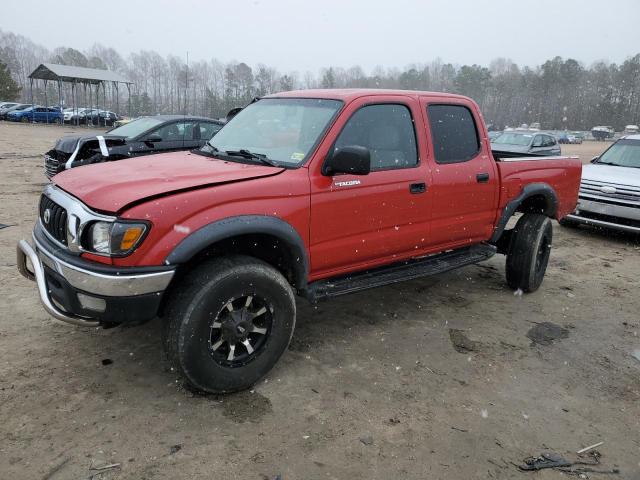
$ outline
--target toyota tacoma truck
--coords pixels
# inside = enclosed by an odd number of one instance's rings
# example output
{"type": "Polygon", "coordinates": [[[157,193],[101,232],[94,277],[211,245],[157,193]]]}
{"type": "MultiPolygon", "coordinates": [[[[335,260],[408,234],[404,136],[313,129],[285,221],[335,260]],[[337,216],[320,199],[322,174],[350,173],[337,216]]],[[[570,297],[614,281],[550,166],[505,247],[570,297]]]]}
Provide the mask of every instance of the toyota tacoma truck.
{"type": "Polygon", "coordinates": [[[267,96],[245,107],[201,149],[135,158],[129,161],[98,164],[62,172],[44,189],[31,242],[18,242],[18,268],[25,277],[36,281],[43,308],[54,318],[77,325],[104,327],[162,318],[164,347],[175,369],[192,388],[215,393],[234,392],[251,386],[270,370],[289,345],[296,321],[296,294],[312,301],[435,274],[485,260],[497,253],[506,254],[506,282],[511,288],[533,293],[541,284],[550,254],[553,219],[561,219],[575,210],[582,168],[579,159],[563,157],[494,158],[480,110],[471,99],[453,94],[375,90],[307,90],[267,96]]]}

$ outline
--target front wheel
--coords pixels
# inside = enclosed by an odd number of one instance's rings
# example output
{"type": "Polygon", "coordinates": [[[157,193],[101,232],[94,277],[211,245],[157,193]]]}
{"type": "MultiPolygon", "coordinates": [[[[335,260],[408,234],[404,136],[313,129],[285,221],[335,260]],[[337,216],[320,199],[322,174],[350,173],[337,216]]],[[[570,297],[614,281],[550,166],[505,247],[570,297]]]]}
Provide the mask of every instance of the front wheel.
{"type": "Polygon", "coordinates": [[[287,348],[295,327],[296,311],[295,300],[292,288],[280,272],[260,260],[244,256],[231,256],[206,262],[185,277],[180,288],[173,293],[173,298],[166,311],[165,322],[165,348],[171,364],[191,387],[209,393],[230,393],[248,388],[269,372],[287,348]]]}
{"type": "Polygon", "coordinates": [[[539,214],[525,213],[517,222],[512,233],[506,261],[506,279],[509,286],[513,289],[520,289],[524,292],[532,292],[538,289],[543,280],[549,260],[553,233],[551,221],[548,217],[539,214]]]}

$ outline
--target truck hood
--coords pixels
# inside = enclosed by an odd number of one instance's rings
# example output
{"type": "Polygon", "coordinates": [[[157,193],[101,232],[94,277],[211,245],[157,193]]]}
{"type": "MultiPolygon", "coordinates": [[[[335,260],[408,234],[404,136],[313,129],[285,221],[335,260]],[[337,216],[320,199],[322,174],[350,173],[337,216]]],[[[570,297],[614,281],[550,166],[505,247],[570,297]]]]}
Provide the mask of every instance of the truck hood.
{"type": "Polygon", "coordinates": [[[103,212],[118,213],[130,204],[176,192],[280,174],[284,169],[267,166],[247,164],[225,161],[188,152],[174,152],[165,154],[151,155],[112,162],[100,163],[67,170],[55,176],[52,180],[54,184],[79,199],[89,207],[103,212]]]}
{"type": "Polygon", "coordinates": [[[599,164],[596,163],[583,166],[582,175],[582,179],[591,180],[610,184],[627,185],[640,187],[640,168],[622,167],[599,164]]]}

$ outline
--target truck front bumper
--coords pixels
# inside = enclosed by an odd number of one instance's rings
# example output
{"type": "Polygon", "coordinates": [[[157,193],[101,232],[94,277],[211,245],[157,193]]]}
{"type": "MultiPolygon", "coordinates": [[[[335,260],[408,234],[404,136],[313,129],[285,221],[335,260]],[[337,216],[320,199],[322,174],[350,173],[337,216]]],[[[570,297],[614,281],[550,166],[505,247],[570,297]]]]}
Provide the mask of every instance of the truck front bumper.
{"type": "Polygon", "coordinates": [[[156,267],[142,268],[122,268],[99,265],[64,253],[43,235],[42,231],[36,228],[33,238],[34,248],[25,240],[20,240],[17,246],[17,268],[23,276],[36,282],[40,299],[47,313],[59,320],[76,325],[93,327],[103,324],[117,324],[149,320],[157,315],[164,291],[169,284],[175,272],[173,268],[156,267]]]}

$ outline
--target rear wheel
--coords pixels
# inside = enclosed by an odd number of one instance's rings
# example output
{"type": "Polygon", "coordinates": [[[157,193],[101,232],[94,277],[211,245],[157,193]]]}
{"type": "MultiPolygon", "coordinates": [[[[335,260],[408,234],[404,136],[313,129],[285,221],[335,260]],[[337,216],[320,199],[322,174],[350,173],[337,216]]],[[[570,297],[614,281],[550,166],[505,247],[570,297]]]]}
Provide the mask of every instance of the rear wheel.
{"type": "Polygon", "coordinates": [[[287,348],[294,330],[296,311],[293,290],[282,274],[269,265],[254,258],[242,256],[232,256],[207,262],[185,277],[182,285],[167,308],[165,322],[165,348],[172,365],[188,384],[195,389],[211,393],[228,393],[248,388],[269,372],[287,348]]]}
{"type": "Polygon", "coordinates": [[[23,123],[28,123],[29,121],[30,120],[26,117],[22,117],[20,121],[23,123]]]}
{"type": "Polygon", "coordinates": [[[540,214],[526,213],[518,221],[513,230],[506,261],[506,279],[509,286],[513,289],[520,289],[525,292],[532,292],[538,289],[543,280],[548,263],[552,242],[552,225],[549,218],[540,214]]]}

